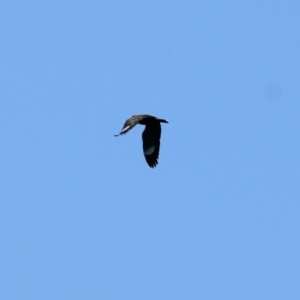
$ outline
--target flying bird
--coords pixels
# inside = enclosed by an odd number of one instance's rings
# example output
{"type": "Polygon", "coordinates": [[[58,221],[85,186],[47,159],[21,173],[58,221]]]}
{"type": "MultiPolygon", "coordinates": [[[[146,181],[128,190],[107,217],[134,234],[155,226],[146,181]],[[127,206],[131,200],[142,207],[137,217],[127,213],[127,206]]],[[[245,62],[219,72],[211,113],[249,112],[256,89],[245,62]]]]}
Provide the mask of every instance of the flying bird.
{"type": "Polygon", "coordinates": [[[145,114],[138,114],[140,115],[135,115],[128,119],[125,123],[121,131],[117,136],[122,135],[126,133],[133,128],[137,124],[145,125],[145,128],[142,134],[143,146],[143,151],[146,161],[151,168],[154,168],[158,163],[159,153],[160,147],[161,127],[160,123],[168,123],[166,120],[157,118],[153,116],[145,114]]]}

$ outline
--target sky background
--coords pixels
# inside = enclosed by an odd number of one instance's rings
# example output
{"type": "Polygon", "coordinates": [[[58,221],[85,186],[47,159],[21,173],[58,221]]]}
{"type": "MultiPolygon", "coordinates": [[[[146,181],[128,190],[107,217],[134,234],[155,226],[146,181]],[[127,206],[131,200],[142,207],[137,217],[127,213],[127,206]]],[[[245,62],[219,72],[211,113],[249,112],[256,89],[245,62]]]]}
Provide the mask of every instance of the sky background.
{"type": "Polygon", "coordinates": [[[300,1],[6,1],[0,3],[0,244],[0,299],[139,299],[300,299],[300,30],[300,1]],[[154,169],[149,168],[143,156],[140,124],[124,136],[115,138],[127,118],[140,113],[146,113],[168,120],[170,124],[163,124],[159,165],[154,169]]]}

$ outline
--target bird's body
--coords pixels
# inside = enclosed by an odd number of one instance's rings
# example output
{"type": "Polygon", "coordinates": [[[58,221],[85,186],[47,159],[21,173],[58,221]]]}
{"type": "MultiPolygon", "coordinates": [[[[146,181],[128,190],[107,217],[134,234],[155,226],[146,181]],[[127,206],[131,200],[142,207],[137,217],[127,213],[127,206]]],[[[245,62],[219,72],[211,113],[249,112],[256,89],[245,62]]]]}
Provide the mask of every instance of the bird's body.
{"type": "Polygon", "coordinates": [[[143,150],[145,158],[149,166],[153,169],[158,163],[159,153],[160,147],[161,127],[160,123],[168,123],[166,120],[157,118],[153,116],[145,114],[141,114],[139,115],[135,115],[126,121],[121,131],[117,136],[122,135],[126,133],[133,128],[136,124],[145,125],[145,128],[142,134],[143,146],[143,150]]]}

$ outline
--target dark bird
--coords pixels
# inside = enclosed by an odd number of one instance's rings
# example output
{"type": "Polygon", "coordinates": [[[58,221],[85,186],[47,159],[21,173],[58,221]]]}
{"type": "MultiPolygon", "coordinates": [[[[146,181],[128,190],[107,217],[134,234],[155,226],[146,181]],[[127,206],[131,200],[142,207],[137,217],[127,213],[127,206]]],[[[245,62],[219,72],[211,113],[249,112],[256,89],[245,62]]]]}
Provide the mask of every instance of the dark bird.
{"type": "Polygon", "coordinates": [[[168,123],[166,120],[157,118],[153,116],[145,114],[141,114],[139,115],[135,115],[128,119],[125,123],[121,131],[117,136],[122,135],[126,133],[133,128],[137,124],[145,125],[145,128],[142,134],[143,146],[143,151],[146,161],[151,168],[154,168],[158,163],[159,153],[160,147],[161,127],[160,123],[168,123]]]}

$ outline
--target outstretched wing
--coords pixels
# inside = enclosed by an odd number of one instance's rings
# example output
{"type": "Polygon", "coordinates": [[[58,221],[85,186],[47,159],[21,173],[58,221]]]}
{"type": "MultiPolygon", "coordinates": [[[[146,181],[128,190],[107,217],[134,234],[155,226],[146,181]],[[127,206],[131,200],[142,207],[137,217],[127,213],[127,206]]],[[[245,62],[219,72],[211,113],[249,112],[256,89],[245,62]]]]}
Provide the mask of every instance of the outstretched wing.
{"type": "Polygon", "coordinates": [[[142,135],[143,143],[143,151],[146,161],[151,168],[154,168],[158,163],[160,145],[161,127],[159,122],[153,122],[149,124],[147,124],[145,129],[142,135]]]}
{"type": "Polygon", "coordinates": [[[121,131],[118,135],[114,135],[117,136],[122,135],[126,133],[139,123],[141,121],[149,117],[149,115],[142,114],[140,115],[135,115],[130,118],[127,120],[126,121],[121,131]]]}

